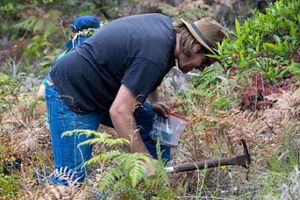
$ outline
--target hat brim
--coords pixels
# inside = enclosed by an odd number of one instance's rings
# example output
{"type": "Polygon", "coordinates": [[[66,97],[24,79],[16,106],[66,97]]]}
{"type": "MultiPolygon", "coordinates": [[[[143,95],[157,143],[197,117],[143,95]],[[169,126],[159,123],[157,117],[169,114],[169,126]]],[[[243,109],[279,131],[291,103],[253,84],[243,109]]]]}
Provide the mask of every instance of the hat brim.
{"type": "Polygon", "coordinates": [[[211,52],[215,55],[217,54],[206,44],[206,43],[196,32],[191,25],[191,24],[182,19],[181,20],[185,25],[189,31],[198,42],[211,52]]]}

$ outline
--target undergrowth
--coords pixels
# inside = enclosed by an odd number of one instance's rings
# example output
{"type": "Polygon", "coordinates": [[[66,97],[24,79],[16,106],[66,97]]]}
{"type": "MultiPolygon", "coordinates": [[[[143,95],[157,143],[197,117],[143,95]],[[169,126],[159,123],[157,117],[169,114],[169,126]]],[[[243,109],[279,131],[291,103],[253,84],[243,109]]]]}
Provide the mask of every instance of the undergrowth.
{"type": "MultiPolygon", "coordinates": [[[[85,163],[84,166],[94,163],[99,163],[102,165],[106,165],[107,167],[99,182],[99,191],[110,198],[133,199],[173,199],[173,192],[168,183],[167,175],[163,167],[164,165],[162,160],[155,161],[151,159],[148,156],[141,153],[128,153],[121,147],[129,144],[128,140],[122,138],[114,139],[111,135],[94,131],[86,130],[76,130],[72,131],[64,132],[63,136],[66,137],[73,134],[83,134],[89,137],[93,135],[93,138],[79,144],[79,146],[84,145],[98,145],[105,146],[105,150],[98,155],[96,155],[85,163]],[[149,177],[147,175],[144,169],[145,164],[152,166],[155,170],[154,175],[149,177]]],[[[159,142],[157,146],[159,148],[159,142]]]]}

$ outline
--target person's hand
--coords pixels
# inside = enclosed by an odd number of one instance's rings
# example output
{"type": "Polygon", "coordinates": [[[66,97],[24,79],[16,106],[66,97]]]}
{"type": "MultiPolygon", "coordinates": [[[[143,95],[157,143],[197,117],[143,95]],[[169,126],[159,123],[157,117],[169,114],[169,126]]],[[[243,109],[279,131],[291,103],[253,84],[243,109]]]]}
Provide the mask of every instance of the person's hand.
{"type": "Polygon", "coordinates": [[[37,93],[37,98],[40,100],[44,100],[45,98],[45,86],[42,84],[39,88],[38,92],[37,93]]]}
{"type": "Polygon", "coordinates": [[[165,112],[169,112],[171,111],[169,107],[164,103],[160,101],[157,102],[153,103],[152,102],[152,106],[154,110],[155,111],[160,114],[164,117],[168,117],[167,113],[165,112]]]}

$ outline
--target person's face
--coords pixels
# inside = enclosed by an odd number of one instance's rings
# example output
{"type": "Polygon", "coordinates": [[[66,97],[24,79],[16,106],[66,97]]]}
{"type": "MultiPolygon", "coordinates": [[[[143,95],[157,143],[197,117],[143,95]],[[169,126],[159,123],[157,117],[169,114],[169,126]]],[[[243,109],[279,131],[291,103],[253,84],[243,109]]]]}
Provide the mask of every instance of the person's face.
{"type": "Polygon", "coordinates": [[[205,67],[207,67],[217,60],[213,59],[212,59],[204,55],[206,54],[201,47],[196,47],[192,49],[190,56],[186,56],[181,50],[178,57],[177,57],[179,68],[183,73],[186,73],[194,69],[198,69],[201,71],[203,71],[205,67]]]}

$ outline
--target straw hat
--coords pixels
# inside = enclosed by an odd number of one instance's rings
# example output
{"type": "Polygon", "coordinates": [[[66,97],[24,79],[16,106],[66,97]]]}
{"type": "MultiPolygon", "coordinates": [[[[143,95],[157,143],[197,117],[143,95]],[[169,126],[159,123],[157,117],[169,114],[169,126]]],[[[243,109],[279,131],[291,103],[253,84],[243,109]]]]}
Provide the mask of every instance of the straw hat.
{"type": "Polygon", "coordinates": [[[216,55],[218,55],[218,52],[216,48],[217,47],[216,43],[222,40],[223,38],[228,37],[227,33],[225,31],[224,27],[221,26],[218,22],[213,19],[209,17],[206,17],[192,23],[189,23],[182,19],[181,20],[186,26],[189,31],[199,43],[205,47],[211,52],[216,55]]]}

